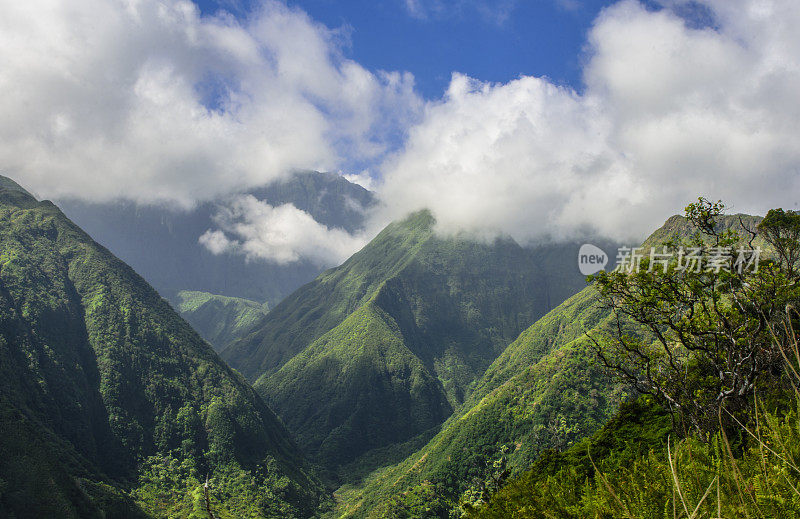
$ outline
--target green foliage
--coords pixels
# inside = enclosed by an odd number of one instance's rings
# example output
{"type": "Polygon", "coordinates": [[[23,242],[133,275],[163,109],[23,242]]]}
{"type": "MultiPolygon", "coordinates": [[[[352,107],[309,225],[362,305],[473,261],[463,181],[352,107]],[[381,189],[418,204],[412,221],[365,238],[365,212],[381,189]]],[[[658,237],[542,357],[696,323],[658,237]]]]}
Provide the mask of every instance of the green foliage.
{"type": "Polygon", "coordinates": [[[387,519],[445,519],[457,517],[455,510],[456,504],[453,500],[448,498],[445,491],[428,481],[423,482],[398,495],[394,496],[390,499],[380,517],[387,519]]]}
{"type": "MultiPolygon", "coordinates": [[[[531,469],[491,497],[488,503],[468,509],[468,518],[578,517],[658,517],[711,518],[734,517],[787,518],[800,515],[800,391],[800,351],[797,340],[797,284],[796,269],[800,216],[775,209],[758,227],[772,254],[756,271],[743,275],[700,272],[686,275],[669,266],[644,274],[600,276],[600,289],[618,313],[647,327],[653,335],[635,338],[618,328],[616,334],[625,362],[614,366],[647,393],[631,406],[623,406],[618,416],[593,437],[563,452],[540,457],[531,469]],[[668,414],[660,410],[657,400],[677,408],[697,426],[683,435],[667,425],[668,414]],[[656,420],[640,418],[654,415],[656,420]]],[[[710,239],[715,246],[733,243],[738,236],[718,224],[723,205],[702,200],[687,207],[687,216],[703,235],[695,243],[710,239]]]]}
{"type": "MultiPolygon", "coordinates": [[[[588,287],[537,321],[504,350],[476,383],[465,403],[428,444],[398,465],[377,471],[360,486],[347,485],[340,492],[340,514],[347,517],[376,517],[386,512],[386,503],[429,481],[443,498],[467,508],[484,501],[494,477],[486,469],[503,456],[512,478],[536,463],[552,461],[562,455],[547,450],[584,448],[583,459],[573,481],[562,475],[553,482],[563,481],[564,490],[573,492],[582,485],[592,467],[585,455],[585,447],[569,447],[602,426],[615,412],[627,394],[628,383],[615,383],[614,377],[597,360],[593,342],[586,336],[600,336],[620,332],[649,341],[654,341],[651,330],[631,319],[618,318],[603,303],[595,287],[588,287]]],[[[698,230],[684,217],[672,217],[644,243],[655,247],[671,240],[692,239],[698,230]]],[[[656,446],[669,430],[669,417],[660,410],[652,419],[656,423],[651,434],[644,431],[647,445],[656,446]]],[[[741,228],[742,224],[756,226],[758,218],[739,215],[720,219],[717,223],[722,230],[741,228]]],[[[639,435],[626,426],[623,436],[631,441],[639,435]]],[[[616,457],[630,461],[637,450],[616,457]]],[[[596,449],[608,442],[608,433],[603,433],[603,440],[596,444],[596,449]]],[[[623,438],[616,449],[621,451],[628,448],[623,438]]],[[[622,414],[635,422],[631,410],[622,414]]]]}
{"type": "MultiPolygon", "coordinates": [[[[541,517],[587,517],[585,500],[589,500],[602,481],[597,481],[596,466],[605,472],[625,469],[638,461],[649,456],[652,451],[661,448],[671,431],[671,421],[668,414],[645,399],[640,399],[621,406],[616,416],[589,438],[584,439],[562,452],[554,450],[544,452],[529,469],[492,496],[488,503],[474,507],[465,507],[468,517],[484,518],[541,517]]],[[[648,476],[642,483],[652,485],[659,482],[648,476]]],[[[639,517],[654,517],[643,515],[639,517]]]]}
{"type": "MultiPolygon", "coordinates": [[[[29,511],[41,510],[40,516],[90,517],[127,507],[129,516],[140,508],[124,495],[138,487],[141,467],[172,458],[195,471],[214,476],[237,467],[246,474],[271,476],[263,480],[276,485],[285,477],[295,491],[274,494],[299,516],[310,516],[324,497],[323,490],[282,425],[242,377],[232,371],[168,304],[132,270],[95,243],[49,202],[40,202],[21,192],[0,189],[0,396],[3,441],[0,445],[0,478],[4,482],[0,504],[1,516],[28,515],[29,511]]],[[[185,478],[172,489],[179,494],[186,488],[185,478]]],[[[272,505],[260,511],[263,517],[272,515],[272,505]]],[[[229,499],[239,499],[232,490],[229,499]]]]}
{"type": "Polygon", "coordinates": [[[666,413],[653,415],[655,408],[645,400],[639,400],[637,415],[657,418],[643,421],[627,408],[591,439],[576,445],[565,452],[544,456],[527,472],[494,495],[486,505],[469,511],[468,517],[477,519],[619,517],[642,518],[668,517],[725,518],[730,517],[785,518],[797,517],[800,512],[800,423],[796,409],[783,407],[771,412],[760,409],[751,429],[739,431],[744,435],[741,445],[732,445],[723,432],[716,432],[708,443],[692,437],[680,440],[668,439],[669,421],[666,413]],[[609,450],[602,445],[609,439],[613,439],[609,450]]]}
{"type": "Polygon", "coordinates": [[[335,467],[351,461],[364,452],[391,444],[400,443],[441,423],[450,415],[451,409],[434,374],[407,347],[395,321],[375,304],[368,303],[349,316],[343,323],[320,338],[271,377],[260,380],[257,388],[270,398],[288,426],[295,431],[299,443],[306,446],[311,454],[325,465],[335,467]]]}
{"type": "Polygon", "coordinates": [[[174,302],[175,308],[192,327],[218,351],[222,350],[226,345],[243,336],[268,312],[268,305],[245,299],[222,296],[198,291],[179,291],[174,302]]]}
{"type": "Polygon", "coordinates": [[[800,258],[800,213],[790,210],[774,209],[769,211],[763,221],[758,224],[758,231],[772,247],[777,256],[779,264],[787,273],[789,277],[796,277],[796,266],[800,258]]]}
{"type": "Polygon", "coordinates": [[[361,488],[344,487],[338,513],[347,517],[391,517],[391,506],[408,505],[407,500],[414,500],[422,488],[435,493],[439,502],[448,502],[452,509],[485,499],[501,479],[526,469],[544,452],[552,448],[564,448],[595,431],[613,414],[625,397],[624,387],[614,383],[598,363],[583,330],[607,326],[611,317],[601,306],[594,288],[589,287],[565,302],[521,334],[488,369],[461,410],[446,422],[439,433],[424,447],[396,466],[377,471],[369,477],[361,488]],[[503,464],[499,475],[495,466],[496,462],[503,464]]]}
{"type": "Polygon", "coordinates": [[[762,260],[751,268],[735,268],[739,248],[752,249],[755,235],[749,234],[750,245],[736,232],[730,229],[722,231],[717,223],[721,219],[724,206],[701,199],[687,208],[687,217],[700,235],[692,243],[707,259],[713,256],[724,259],[729,268],[682,268],[679,257],[665,265],[650,264],[646,257],[638,270],[602,273],[595,278],[604,301],[616,314],[639,324],[650,332],[647,336],[625,334],[621,328],[593,338],[602,362],[616,370],[642,393],[651,394],[665,406],[679,413],[688,425],[700,432],[708,432],[715,429],[719,412],[723,407],[734,413],[746,410],[759,381],[765,389],[780,381],[781,349],[785,345],[787,337],[774,341],[774,325],[788,304],[800,297],[794,263],[798,259],[789,243],[778,236],[783,233],[793,236],[795,232],[781,226],[800,226],[772,211],[769,219],[759,225],[759,229],[771,229],[760,237],[775,249],[780,246],[787,261],[762,260]]]}
{"type": "Polygon", "coordinates": [[[551,300],[561,300],[585,282],[573,268],[558,286],[550,283],[548,275],[557,269],[552,258],[546,264],[537,251],[525,249],[507,238],[488,243],[474,241],[465,236],[440,237],[434,231],[434,220],[429,212],[420,212],[390,225],[369,244],[340,267],[329,270],[272,309],[252,334],[222,351],[223,357],[255,382],[255,386],[298,438],[300,444],[331,470],[359,465],[361,471],[380,458],[373,451],[408,441],[440,425],[470,395],[476,381],[507,344],[548,309],[551,300]]]}
{"type": "MultiPolygon", "coordinates": [[[[211,510],[217,519],[261,518],[265,517],[284,518],[308,517],[312,510],[300,508],[293,504],[307,497],[307,491],[285,475],[274,460],[267,460],[255,468],[244,470],[235,462],[219,466],[209,477],[208,481],[211,510]]],[[[156,517],[208,519],[207,506],[203,489],[205,481],[204,476],[189,458],[178,459],[172,456],[157,456],[146,459],[140,470],[138,483],[133,495],[144,511],[156,517]]]]}

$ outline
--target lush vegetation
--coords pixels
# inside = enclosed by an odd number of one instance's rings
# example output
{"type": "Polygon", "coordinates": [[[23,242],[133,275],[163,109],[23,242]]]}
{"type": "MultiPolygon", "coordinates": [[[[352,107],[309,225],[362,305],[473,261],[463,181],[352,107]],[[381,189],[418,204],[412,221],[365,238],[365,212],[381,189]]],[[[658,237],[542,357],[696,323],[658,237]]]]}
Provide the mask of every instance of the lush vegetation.
{"type": "MultiPolygon", "coordinates": [[[[485,243],[457,236],[440,238],[434,231],[434,220],[427,211],[388,226],[371,243],[340,267],[326,272],[273,309],[252,334],[223,351],[223,357],[250,378],[256,378],[255,387],[282,418],[304,448],[331,470],[345,466],[348,476],[378,463],[397,462],[372,451],[412,440],[440,425],[468,396],[476,382],[506,345],[547,310],[551,300],[562,300],[584,282],[577,271],[556,287],[548,281],[553,270],[570,268],[560,263],[542,264],[535,251],[524,249],[508,238],[485,243]]],[[[393,450],[392,456],[407,455],[409,450],[393,450]]]]}
{"type": "MultiPolygon", "coordinates": [[[[724,408],[730,413],[747,409],[760,377],[769,378],[784,362],[778,350],[785,346],[786,338],[773,341],[775,320],[798,295],[794,263],[798,258],[763,261],[750,251],[755,248],[756,228],[746,238],[732,229],[723,230],[717,223],[722,215],[723,205],[702,200],[687,207],[687,217],[701,234],[671,245],[674,250],[679,244],[686,251],[694,250],[694,259],[674,258],[659,262],[644,257],[640,269],[599,274],[596,278],[599,292],[617,317],[623,316],[647,328],[650,334],[645,338],[616,331],[611,338],[595,338],[599,359],[629,380],[640,393],[651,395],[661,404],[679,414],[685,425],[700,433],[716,429],[718,413],[724,408]]],[[[765,236],[771,251],[775,251],[781,237],[773,236],[776,212],[772,210],[758,226],[763,241],[765,236]]]]}
{"type": "Polygon", "coordinates": [[[287,432],[246,381],[223,363],[210,348],[143,279],[77,228],[51,202],[39,202],[19,190],[0,189],[0,431],[0,516],[13,517],[189,516],[206,517],[195,501],[201,482],[210,477],[210,496],[215,515],[235,517],[309,517],[325,500],[325,493],[287,432]]]}
{"type": "Polygon", "coordinates": [[[625,397],[625,385],[614,383],[598,362],[584,331],[605,327],[611,318],[600,304],[595,289],[587,288],[558,307],[521,334],[488,369],[461,410],[446,422],[439,433],[426,445],[398,465],[376,471],[362,485],[347,485],[338,492],[339,502],[338,515],[359,517],[449,517],[450,512],[460,513],[461,505],[479,501],[506,478],[524,471],[547,449],[564,448],[597,430],[616,410],[625,397]]]}
{"type": "MultiPolygon", "coordinates": [[[[765,406],[753,407],[750,423],[728,435],[720,428],[705,441],[694,435],[682,438],[673,431],[670,416],[649,398],[642,398],[635,405],[626,407],[595,436],[574,446],[563,453],[553,452],[543,456],[525,473],[494,494],[488,501],[468,510],[467,517],[486,519],[556,517],[561,518],[604,517],[647,518],[663,517],[722,518],[748,517],[769,519],[797,517],[800,512],[800,422],[798,418],[799,394],[795,394],[790,403],[778,402],[770,409],[765,406]]],[[[793,378],[798,367],[795,350],[794,367],[787,370],[793,378]]]]}
{"type": "MultiPolygon", "coordinates": [[[[758,238],[769,247],[757,270],[724,272],[712,270],[686,271],[667,264],[638,273],[620,273],[599,276],[600,294],[618,316],[633,320],[651,331],[650,341],[619,331],[608,336],[594,338],[600,358],[645,395],[631,406],[627,406],[596,435],[562,453],[554,452],[539,459],[531,469],[473,508],[467,507],[469,517],[483,518],[544,517],[748,517],[771,518],[796,517],[800,512],[800,391],[800,355],[796,333],[800,319],[796,309],[799,296],[797,263],[800,258],[800,213],[773,209],[758,225],[758,238]],[[641,420],[656,413],[658,420],[641,420]]],[[[730,233],[721,216],[722,206],[703,200],[687,207],[687,215],[700,234],[697,246],[715,247],[740,244],[743,236],[730,233]]],[[[743,240],[755,242],[748,233],[743,240]]]]}
{"type": "Polygon", "coordinates": [[[723,215],[723,206],[702,199],[687,208],[687,218],[673,217],[644,243],[646,247],[694,247],[734,266],[738,247],[765,247],[757,270],[682,269],[673,261],[651,265],[646,258],[637,272],[600,274],[594,283],[542,316],[554,301],[563,300],[579,281],[560,260],[564,245],[528,250],[505,238],[486,244],[458,236],[438,237],[431,214],[423,212],[389,226],[371,244],[340,267],[327,271],[269,312],[257,302],[197,292],[179,292],[175,307],[216,345],[234,340],[223,355],[255,382],[255,388],[218,358],[208,344],[137,274],[88,237],[49,202],[38,202],[17,185],[0,179],[0,497],[0,515],[12,517],[317,517],[427,518],[796,517],[800,510],[800,361],[796,332],[800,324],[800,214],[791,211],[771,210],[764,219],[723,215]],[[320,479],[342,484],[331,503],[320,479]],[[305,460],[301,447],[328,470],[319,473],[305,460]],[[274,406],[296,439],[267,406],[274,406]]]}
{"type": "MultiPolygon", "coordinates": [[[[574,442],[591,434],[611,417],[625,397],[630,380],[616,380],[597,358],[594,337],[607,337],[619,332],[644,342],[656,340],[650,328],[625,315],[617,316],[594,286],[585,289],[542,318],[518,337],[487,370],[462,408],[428,444],[398,465],[375,472],[361,485],[348,485],[339,491],[339,512],[345,515],[379,517],[446,517],[450,514],[460,515],[464,509],[481,502],[508,478],[514,478],[530,467],[548,449],[566,449],[574,442]],[[438,503],[427,508],[425,502],[438,503]]],[[[693,239],[699,232],[688,218],[674,216],[645,242],[645,246],[656,246],[672,240],[693,239]]],[[[742,224],[755,226],[760,219],[739,215],[719,218],[719,229],[742,229],[742,224]]]]}
{"type": "MultiPolygon", "coordinates": [[[[343,323],[324,335],[272,376],[264,380],[260,388],[281,412],[288,426],[294,430],[298,442],[326,466],[336,467],[353,461],[353,453],[362,453],[403,442],[440,424],[451,414],[452,410],[435,375],[407,346],[394,319],[371,301],[349,316],[343,323]]],[[[379,458],[372,462],[399,461],[379,458]]]]}
{"type": "Polygon", "coordinates": [[[268,311],[268,305],[245,299],[223,296],[197,291],[179,291],[174,299],[173,303],[176,309],[189,324],[218,351],[230,343],[246,334],[268,311]]]}

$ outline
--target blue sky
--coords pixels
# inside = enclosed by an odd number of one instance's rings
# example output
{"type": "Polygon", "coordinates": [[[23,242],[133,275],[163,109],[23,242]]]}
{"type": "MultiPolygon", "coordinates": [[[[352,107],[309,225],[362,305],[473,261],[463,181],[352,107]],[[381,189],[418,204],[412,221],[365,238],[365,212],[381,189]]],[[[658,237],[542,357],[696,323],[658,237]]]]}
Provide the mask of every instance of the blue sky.
{"type": "MultiPolygon", "coordinates": [[[[342,28],[349,34],[350,44],[346,55],[371,70],[395,70],[408,71],[414,74],[419,92],[427,99],[435,99],[441,96],[449,83],[452,72],[460,72],[483,81],[506,82],[522,75],[546,76],[554,83],[581,89],[582,64],[585,60],[586,33],[600,10],[613,2],[606,0],[499,0],[491,2],[480,0],[356,0],[343,2],[331,0],[292,0],[287,3],[302,9],[315,20],[331,28],[342,28]]],[[[205,15],[223,9],[242,18],[254,2],[241,2],[230,0],[198,0],[197,4],[205,15]]]]}

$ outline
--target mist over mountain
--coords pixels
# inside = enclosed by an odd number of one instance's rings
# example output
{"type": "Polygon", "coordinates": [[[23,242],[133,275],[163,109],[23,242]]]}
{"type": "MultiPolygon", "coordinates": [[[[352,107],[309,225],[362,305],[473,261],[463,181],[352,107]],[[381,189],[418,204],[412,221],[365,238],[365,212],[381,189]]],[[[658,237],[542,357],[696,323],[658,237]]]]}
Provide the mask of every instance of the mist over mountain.
{"type": "MultiPolygon", "coordinates": [[[[338,509],[342,517],[394,517],[417,499],[430,502],[448,502],[455,508],[461,495],[476,482],[490,477],[492,464],[501,459],[508,474],[514,476],[527,469],[547,450],[563,451],[576,442],[591,435],[614,416],[621,404],[630,398],[631,388],[614,377],[598,360],[590,336],[596,337],[616,326],[614,312],[602,302],[595,286],[587,286],[536,321],[507,346],[478,379],[468,397],[430,440],[402,461],[367,478],[361,484],[349,489],[338,509]]],[[[697,231],[685,217],[673,216],[645,240],[643,247],[659,247],[668,241],[687,239],[697,235],[697,231]]],[[[720,219],[719,231],[735,230],[745,236],[745,228],[753,230],[761,218],[748,215],[732,215],[720,219]]],[[[623,319],[622,325],[626,333],[645,339],[651,336],[649,331],[623,319]]]]}
{"type": "MultiPolygon", "coordinates": [[[[297,261],[283,263],[246,255],[235,250],[211,250],[199,240],[208,231],[225,232],[219,229],[220,214],[225,215],[229,202],[243,196],[271,207],[279,207],[291,204],[292,213],[304,212],[321,228],[338,229],[342,235],[356,234],[365,225],[365,212],[375,203],[372,193],[336,174],[313,172],[298,172],[283,180],[214,202],[202,203],[189,210],[156,206],[140,205],[122,200],[112,203],[96,203],[73,199],[57,201],[65,214],[116,255],[129,264],[163,295],[173,301],[180,290],[202,291],[225,296],[239,297],[273,305],[297,288],[315,277],[324,267],[337,263],[338,258],[327,258],[327,264],[319,258],[298,257],[297,261]]],[[[284,232],[292,235],[291,227],[284,232]]],[[[280,248],[283,241],[273,245],[280,248]]]]}
{"type": "Polygon", "coordinates": [[[0,519],[412,519],[800,517],[800,0],[395,0],[381,3],[302,0],[27,0],[4,2],[0,22],[0,519]]]}

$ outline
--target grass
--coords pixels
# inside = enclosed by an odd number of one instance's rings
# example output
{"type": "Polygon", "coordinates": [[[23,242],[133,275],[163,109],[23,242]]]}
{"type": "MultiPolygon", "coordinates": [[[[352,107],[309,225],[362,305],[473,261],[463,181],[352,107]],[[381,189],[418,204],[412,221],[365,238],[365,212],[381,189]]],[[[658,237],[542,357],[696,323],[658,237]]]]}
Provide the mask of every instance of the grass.
{"type": "Polygon", "coordinates": [[[555,517],[713,519],[786,519],[800,516],[800,383],[800,349],[794,335],[792,340],[784,350],[785,378],[791,390],[778,392],[767,401],[754,400],[750,422],[739,422],[736,429],[727,432],[721,427],[706,443],[693,436],[675,439],[669,435],[650,443],[647,450],[631,456],[630,448],[619,444],[608,450],[603,448],[603,435],[627,436],[630,446],[656,429],[643,422],[631,430],[632,434],[622,434],[623,426],[635,423],[635,415],[614,419],[600,433],[561,454],[554,454],[555,463],[540,461],[529,471],[507,485],[482,506],[469,510],[468,518],[518,518],[555,517]],[[581,460],[586,458],[590,461],[588,467],[581,460]]]}

